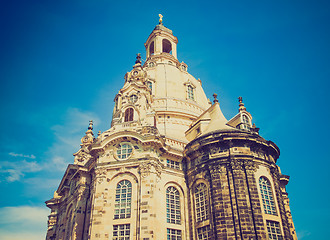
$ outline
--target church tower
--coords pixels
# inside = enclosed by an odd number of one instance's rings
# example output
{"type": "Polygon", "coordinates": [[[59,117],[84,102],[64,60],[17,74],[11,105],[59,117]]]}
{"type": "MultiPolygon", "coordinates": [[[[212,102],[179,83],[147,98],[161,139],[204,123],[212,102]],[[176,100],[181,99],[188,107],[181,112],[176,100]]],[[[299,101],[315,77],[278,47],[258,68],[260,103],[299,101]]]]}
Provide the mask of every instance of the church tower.
{"type": "Polygon", "coordinates": [[[213,104],[208,100],[201,86],[201,82],[188,73],[188,66],[177,59],[177,46],[178,40],[169,29],[164,26],[160,14],[160,21],[151,33],[145,44],[147,58],[143,65],[139,53],[131,71],[125,74],[123,86],[114,99],[115,104],[110,129],[94,136],[92,120],[81,142],[80,149],[74,155],[74,163],[69,165],[53,198],[45,202],[51,210],[48,222],[47,240],[56,239],[60,240],[87,239],[135,240],[170,239],[177,240],[200,239],[296,239],[285,187],[290,177],[281,174],[276,162],[279,156],[279,149],[275,144],[260,137],[257,129],[252,123],[252,115],[246,111],[241,97],[239,101],[239,113],[228,121],[222,113],[215,94],[213,104]]]}

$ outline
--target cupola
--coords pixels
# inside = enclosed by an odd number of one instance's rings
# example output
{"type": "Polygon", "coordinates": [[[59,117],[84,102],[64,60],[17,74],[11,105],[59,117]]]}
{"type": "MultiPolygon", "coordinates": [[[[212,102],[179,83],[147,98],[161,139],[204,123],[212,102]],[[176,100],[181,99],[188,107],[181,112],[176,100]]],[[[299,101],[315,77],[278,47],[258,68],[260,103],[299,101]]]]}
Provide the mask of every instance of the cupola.
{"type": "Polygon", "coordinates": [[[176,59],[177,59],[177,47],[178,39],[172,34],[172,30],[169,29],[164,26],[162,20],[163,16],[159,13],[160,20],[159,18],[159,23],[154,29],[148,38],[145,44],[145,46],[147,54],[147,59],[154,55],[166,54],[170,54],[171,55],[176,59]]]}

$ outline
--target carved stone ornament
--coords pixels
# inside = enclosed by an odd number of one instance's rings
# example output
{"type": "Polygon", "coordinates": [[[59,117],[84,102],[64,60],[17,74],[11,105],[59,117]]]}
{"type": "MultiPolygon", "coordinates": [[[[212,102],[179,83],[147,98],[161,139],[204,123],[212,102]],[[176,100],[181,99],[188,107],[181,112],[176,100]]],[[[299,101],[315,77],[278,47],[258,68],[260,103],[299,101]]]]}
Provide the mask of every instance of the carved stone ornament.
{"type": "Polygon", "coordinates": [[[224,148],[222,148],[219,146],[214,146],[210,148],[210,154],[211,156],[216,155],[222,154],[228,150],[224,148]]]}
{"type": "Polygon", "coordinates": [[[74,162],[77,163],[86,162],[92,158],[93,157],[89,154],[89,150],[86,148],[81,148],[75,155],[74,153],[75,159],[74,157],[74,162]]]}
{"type": "Polygon", "coordinates": [[[99,183],[104,182],[102,181],[106,178],[107,172],[108,171],[104,168],[98,168],[94,170],[96,171],[95,172],[96,178],[99,183]]]}
{"type": "Polygon", "coordinates": [[[279,172],[276,166],[272,165],[269,169],[271,174],[272,174],[275,179],[279,179],[280,178],[279,173],[279,172]]]}
{"type": "Polygon", "coordinates": [[[235,159],[232,159],[229,164],[229,167],[234,171],[239,171],[243,170],[243,162],[235,159]]]}
{"type": "Polygon", "coordinates": [[[218,178],[220,174],[221,175],[225,173],[226,173],[226,168],[223,166],[221,166],[217,165],[219,166],[215,166],[211,168],[210,166],[210,170],[211,176],[213,178],[218,178]]]}
{"type": "Polygon", "coordinates": [[[150,161],[152,162],[145,162],[139,165],[139,172],[143,178],[144,178],[150,175],[150,173],[155,173],[159,179],[162,171],[162,168],[160,164],[159,163],[155,161],[150,161]]]}
{"type": "Polygon", "coordinates": [[[256,172],[257,168],[257,165],[252,161],[245,161],[244,164],[245,168],[247,172],[252,173],[256,172]]]}
{"type": "Polygon", "coordinates": [[[147,177],[150,173],[151,165],[148,163],[143,163],[139,165],[139,172],[143,178],[147,177]]]}
{"type": "Polygon", "coordinates": [[[52,229],[54,226],[55,224],[56,226],[57,220],[57,216],[55,215],[50,215],[48,221],[48,229],[52,229]]]}

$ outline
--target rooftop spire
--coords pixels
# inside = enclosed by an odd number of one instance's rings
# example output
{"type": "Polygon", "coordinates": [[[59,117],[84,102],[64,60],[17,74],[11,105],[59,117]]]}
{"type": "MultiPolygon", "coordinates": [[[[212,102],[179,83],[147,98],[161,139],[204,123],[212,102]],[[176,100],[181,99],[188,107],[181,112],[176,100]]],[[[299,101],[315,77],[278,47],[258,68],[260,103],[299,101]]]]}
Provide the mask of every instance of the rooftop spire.
{"type": "Polygon", "coordinates": [[[137,64],[141,64],[142,63],[141,60],[141,54],[139,53],[138,52],[135,63],[137,64]]]}
{"type": "Polygon", "coordinates": [[[217,95],[216,93],[213,94],[214,100],[213,102],[216,103],[218,102],[217,95]]]}
{"type": "Polygon", "coordinates": [[[93,130],[92,132],[93,128],[93,120],[90,120],[89,123],[88,129],[85,134],[85,135],[81,140],[82,144],[81,146],[85,145],[89,145],[89,144],[93,143],[94,137],[93,130]]]}
{"type": "Polygon", "coordinates": [[[242,97],[241,96],[238,98],[239,102],[239,112],[246,110],[245,106],[244,105],[242,97]]]}
{"type": "Polygon", "coordinates": [[[89,123],[88,130],[93,130],[93,120],[90,120],[89,123]]]}

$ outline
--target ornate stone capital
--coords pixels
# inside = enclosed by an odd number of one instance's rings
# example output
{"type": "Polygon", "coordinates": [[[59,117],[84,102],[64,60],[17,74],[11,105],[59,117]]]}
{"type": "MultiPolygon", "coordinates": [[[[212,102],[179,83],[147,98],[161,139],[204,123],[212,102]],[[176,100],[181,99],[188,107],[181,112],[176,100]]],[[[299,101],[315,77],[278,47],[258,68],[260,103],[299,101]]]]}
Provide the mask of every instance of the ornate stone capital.
{"type": "Polygon", "coordinates": [[[212,178],[218,178],[219,176],[220,175],[225,174],[227,172],[226,167],[221,165],[216,165],[218,166],[209,166],[210,173],[212,178]]]}
{"type": "Polygon", "coordinates": [[[144,178],[148,176],[152,173],[155,173],[159,179],[162,171],[162,167],[160,163],[156,161],[151,161],[149,162],[144,162],[140,164],[138,169],[140,174],[144,178]]]}
{"type": "Polygon", "coordinates": [[[280,178],[280,176],[278,168],[276,166],[272,165],[272,167],[271,165],[269,169],[270,171],[270,172],[274,178],[275,179],[279,180],[280,178]]]}
{"type": "Polygon", "coordinates": [[[239,160],[235,159],[231,159],[229,163],[228,164],[229,166],[227,167],[229,167],[234,171],[242,171],[243,169],[243,162],[239,160]]]}
{"type": "Polygon", "coordinates": [[[105,168],[99,168],[95,169],[95,177],[99,183],[103,182],[103,181],[106,177],[107,173],[107,169],[105,168]]]}
{"type": "Polygon", "coordinates": [[[254,162],[250,160],[246,160],[245,162],[244,160],[244,165],[245,169],[248,173],[252,173],[256,172],[257,168],[257,166],[254,162]]]}

